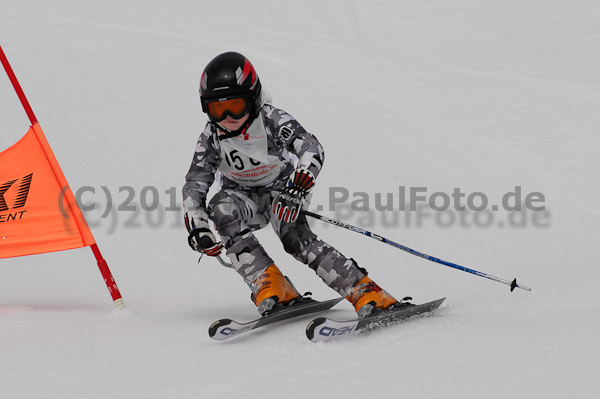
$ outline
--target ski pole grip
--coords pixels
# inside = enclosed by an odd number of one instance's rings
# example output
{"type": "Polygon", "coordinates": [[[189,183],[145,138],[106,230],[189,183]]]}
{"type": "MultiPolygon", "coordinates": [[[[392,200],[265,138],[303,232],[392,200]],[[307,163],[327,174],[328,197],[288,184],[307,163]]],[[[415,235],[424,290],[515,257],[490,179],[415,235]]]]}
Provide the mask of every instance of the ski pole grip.
{"type": "Polygon", "coordinates": [[[199,243],[200,247],[202,247],[202,249],[206,249],[212,247],[214,244],[213,240],[207,236],[204,236],[200,238],[199,243]]]}

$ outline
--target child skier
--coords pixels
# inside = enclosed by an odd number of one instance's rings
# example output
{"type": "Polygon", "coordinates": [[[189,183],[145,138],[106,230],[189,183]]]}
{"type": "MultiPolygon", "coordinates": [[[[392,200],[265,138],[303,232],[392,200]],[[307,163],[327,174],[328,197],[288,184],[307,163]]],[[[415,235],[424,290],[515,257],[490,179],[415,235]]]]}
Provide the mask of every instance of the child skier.
{"type": "Polygon", "coordinates": [[[192,163],[183,188],[185,226],[189,233],[188,241],[192,249],[210,256],[219,256],[224,246],[229,258],[235,269],[252,288],[251,298],[263,316],[270,311],[293,303],[301,297],[257,240],[253,232],[270,223],[288,253],[311,268],[330,287],[349,300],[360,317],[396,305],[397,301],[367,276],[367,271],[320,239],[311,231],[304,215],[300,214],[304,198],[312,189],[323,163],[324,157],[323,149],[315,136],[308,132],[289,114],[272,106],[268,95],[262,92],[260,80],[251,62],[239,53],[227,52],[216,57],[208,64],[201,75],[200,94],[202,109],[208,115],[209,121],[199,138],[192,163]],[[219,192],[206,204],[207,193],[218,171],[221,175],[222,185],[219,192]],[[218,243],[209,226],[210,219],[223,241],[218,243]],[[295,165],[292,159],[292,154],[298,159],[295,165]]]}

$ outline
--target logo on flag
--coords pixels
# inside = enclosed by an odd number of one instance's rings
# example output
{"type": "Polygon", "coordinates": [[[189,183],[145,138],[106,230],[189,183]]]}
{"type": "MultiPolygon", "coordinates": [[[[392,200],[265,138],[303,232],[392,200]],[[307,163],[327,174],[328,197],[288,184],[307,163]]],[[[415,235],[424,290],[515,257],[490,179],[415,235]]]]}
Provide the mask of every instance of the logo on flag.
{"type": "Polygon", "coordinates": [[[24,207],[28,197],[32,179],[34,173],[31,173],[21,178],[10,180],[0,185],[0,212],[24,207]],[[14,196],[10,202],[9,196],[14,190],[15,192],[14,196]],[[18,181],[20,182],[15,185],[18,181]]]}

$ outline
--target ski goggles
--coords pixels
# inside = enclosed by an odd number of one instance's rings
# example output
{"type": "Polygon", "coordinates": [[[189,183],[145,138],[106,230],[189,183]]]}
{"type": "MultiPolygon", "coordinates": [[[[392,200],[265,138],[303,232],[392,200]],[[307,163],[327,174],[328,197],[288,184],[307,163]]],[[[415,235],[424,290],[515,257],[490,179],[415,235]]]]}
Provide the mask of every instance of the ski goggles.
{"type": "Polygon", "coordinates": [[[225,119],[228,114],[235,119],[239,119],[247,113],[249,109],[249,103],[246,97],[237,97],[235,98],[231,98],[219,100],[219,99],[211,101],[206,103],[207,112],[215,121],[219,122],[225,119]]]}

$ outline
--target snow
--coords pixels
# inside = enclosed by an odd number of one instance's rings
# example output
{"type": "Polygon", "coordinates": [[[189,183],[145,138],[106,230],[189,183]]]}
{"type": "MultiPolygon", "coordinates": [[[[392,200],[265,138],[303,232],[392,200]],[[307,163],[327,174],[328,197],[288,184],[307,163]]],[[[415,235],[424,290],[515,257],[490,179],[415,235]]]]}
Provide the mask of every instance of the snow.
{"type": "MultiPolygon", "coordinates": [[[[596,1],[404,1],[202,2],[186,0],[167,2],[1,1],[0,6],[0,42],[13,67],[73,189],[90,186],[97,191],[83,195],[83,202],[98,208],[85,214],[125,299],[125,309],[114,309],[89,248],[0,261],[0,398],[210,398],[228,395],[242,397],[420,397],[424,398],[591,397],[598,391],[599,328],[598,199],[600,104],[600,8],[596,1]],[[307,318],[223,342],[212,341],[206,332],[212,321],[224,317],[247,321],[257,315],[246,286],[234,273],[189,251],[180,212],[140,210],[140,193],[145,186],[157,187],[162,208],[171,205],[167,190],[176,186],[177,199],[204,120],[197,93],[200,71],[213,56],[228,50],[240,51],[251,59],[276,105],[288,111],[321,140],[328,156],[310,207],[323,206],[323,213],[364,227],[420,251],[506,279],[516,277],[534,291],[525,292],[423,260],[354,233],[316,222],[312,224],[319,235],[370,270],[372,278],[397,297],[412,295],[418,303],[447,296],[444,306],[435,315],[388,329],[325,344],[312,344],[304,335],[307,318]],[[529,212],[526,227],[494,224],[478,228],[467,213],[469,224],[438,225],[433,211],[421,224],[384,223],[379,212],[328,211],[328,187],[344,187],[351,193],[397,193],[399,187],[427,187],[429,192],[485,192],[493,202],[519,185],[524,193],[543,192],[546,206],[542,227],[534,226],[529,212]],[[133,188],[138,212],[115,211],[127,197],[124,185],[133,188]],[[100,218],[108,201],[102,187],[112,194],[113,209],[106,218],[100,218]]],[[[258,237],[297,287],[324,299],[335,295],[312,272],[285,254],[271,231],[263,230],[258,237]]],[[[10,146],[26,133],[29,123],[5,75],[0,72],[0,150],[10,146]]],[[[342,319],[354,313],[345,301],[328,314],[342,319]]],[[[507,212],[496,212],[496,220],[508,220],[507,212]]]]}

